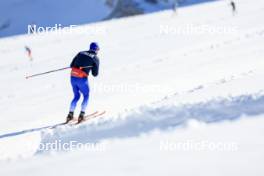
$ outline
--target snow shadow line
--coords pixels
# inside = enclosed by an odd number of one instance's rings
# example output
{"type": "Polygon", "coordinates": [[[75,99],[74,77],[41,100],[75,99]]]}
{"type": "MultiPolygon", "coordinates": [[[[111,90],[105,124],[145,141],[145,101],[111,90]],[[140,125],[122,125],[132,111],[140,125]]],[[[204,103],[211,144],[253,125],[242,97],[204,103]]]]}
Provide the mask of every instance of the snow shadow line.
{"type": "Polygon", "coordinates": [[[58,123],[58,124],[46,126],[37,128],[28,129],[15,132],[8,133],[0,135],[0,139],[5,138],[12,137],[25,134],[28,133],[35,132],[51,128],[55,128],[64,124],[65,123],[58,123]]]}

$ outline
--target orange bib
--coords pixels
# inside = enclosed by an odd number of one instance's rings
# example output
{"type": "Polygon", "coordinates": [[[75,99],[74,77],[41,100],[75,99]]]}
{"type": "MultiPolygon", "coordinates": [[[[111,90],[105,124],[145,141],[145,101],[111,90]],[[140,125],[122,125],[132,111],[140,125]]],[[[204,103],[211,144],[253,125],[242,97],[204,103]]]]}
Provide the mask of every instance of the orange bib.
{"type": "Polygon", "coordinates": [[[74,68],[74,66],[71,71],[71,76],[80,78],[84,78],[88,76],[88,74],[85,74],[87,73],[82,70],[78,68],[74,68]]]}

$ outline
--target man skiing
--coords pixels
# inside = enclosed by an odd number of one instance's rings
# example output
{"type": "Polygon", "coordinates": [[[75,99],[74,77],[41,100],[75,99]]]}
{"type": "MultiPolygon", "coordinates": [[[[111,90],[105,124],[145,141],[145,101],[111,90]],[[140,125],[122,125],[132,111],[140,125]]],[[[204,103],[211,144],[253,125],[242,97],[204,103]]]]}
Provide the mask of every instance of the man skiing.
{"type": "Polygon", "coordinates": [[[83,100],[81,106],[81,111],[78,118],[78,123],[79,123],[84,120],[85,112],[88,103],[89,97],[89,91],[88,76],[90,72],[91,72],[93,76],[97,76],[99,71],[99,59],[97,55],[99,51],[99,45],[95,42],[90,43],[90,47],[89,51],[83,51],[78,53],[74,58],[70,66],[72,68],[71,73],[71,83],[74,95],[74,97],[72,101],[70,106],[70,110],[66,120],[66,124],[67,123],[74,118],[74,113],[77,103],[80,98],[80,92],[83,96],[83,100]]]}
{"type": "Polygon", "coordinates": [[[236,5],[234,1],[232,0],[230,2],[231,8],[232,6],[232,12],[234,16],[236,13],[236,5]]]}

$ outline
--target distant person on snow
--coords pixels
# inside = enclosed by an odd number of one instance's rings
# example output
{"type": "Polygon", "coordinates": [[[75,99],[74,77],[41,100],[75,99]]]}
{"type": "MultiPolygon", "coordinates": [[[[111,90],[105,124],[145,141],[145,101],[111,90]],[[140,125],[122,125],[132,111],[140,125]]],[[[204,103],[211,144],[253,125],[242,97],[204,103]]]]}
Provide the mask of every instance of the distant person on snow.
{"type": "Polygon", "coordinates": [[[32,53],[31,49],[27,46],[25,46],[25,49],[30,60],[31,61],[33,61],[32,53]]]}
{"type": "Polygon", "coordinates": [[[232,10],[233,15],[237,14],[236,13],[236,5],[234,1],[230,1],[230,3],[232,10]]]}
{"type": "Polygon", "coordinates": [[[179,6],[179,4],[178,0],[174,0],[173,9],[174,13],[177,14],[177,10],[179,6]]]}
{"type": "Polygon", "coordinates": [[[70,106],[70,110],[66,120],[67,124],[70,120],[72,120],[74,116],[74,112],[78,101],[80,98],[80,92],[81,92],[83,96],[83,100],[81,106],[81,111],[78,118],[78,123],[79,123],[84,120],[85,112],[86,108],[88,104],[89,96],[89,91],[88,76],[90,72],[91,72],[93,76],[97,76],[99,71],[99,59],[97,55],[100,49],[97,43],[94,42],[90,44],[90,48],[89,51],[83,51],[78,53],[74,58],[70,66],[72,68],[71,75],[71,83],[74,95],[74,97],[72,101],[70,106]]]}

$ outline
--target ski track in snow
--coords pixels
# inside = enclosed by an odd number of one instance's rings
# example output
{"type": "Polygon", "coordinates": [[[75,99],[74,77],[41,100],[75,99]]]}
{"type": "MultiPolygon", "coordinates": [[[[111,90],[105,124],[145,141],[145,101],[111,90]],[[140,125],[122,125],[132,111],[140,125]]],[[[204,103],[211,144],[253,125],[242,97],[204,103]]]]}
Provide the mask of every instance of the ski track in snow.
{"type": "MultiPolygon", "coordinates": [[[[155,129],[164,130],[168,130],[172,127],[183,127],[189,120],[194,119],[206,123],[213,123],[225,120],[235,120],[244,115],[252,116],[264,113],[263,105],[264,103],[264,95],[240,95],[242,96],[219,100],[212,100],[205,103],[189,104],[178,106],[169,105],[155,107],[145,106],[122,115],[118,121],[108,120],[100,120],[95,123],[91,123],[83,124],[77,127],[60,127],[54,130],[45,130],[41,132],[41,144],[52,143],[57,141],[61,141],[61,143],[68,143],[71,141],[75,141],[79,143],[95,143],[105,139],[114,138],[124,138],[133,137],[150,132],[155,129]]],[[[46,153],[51,151],[37,151],[36,154],[46,153]]]]}

